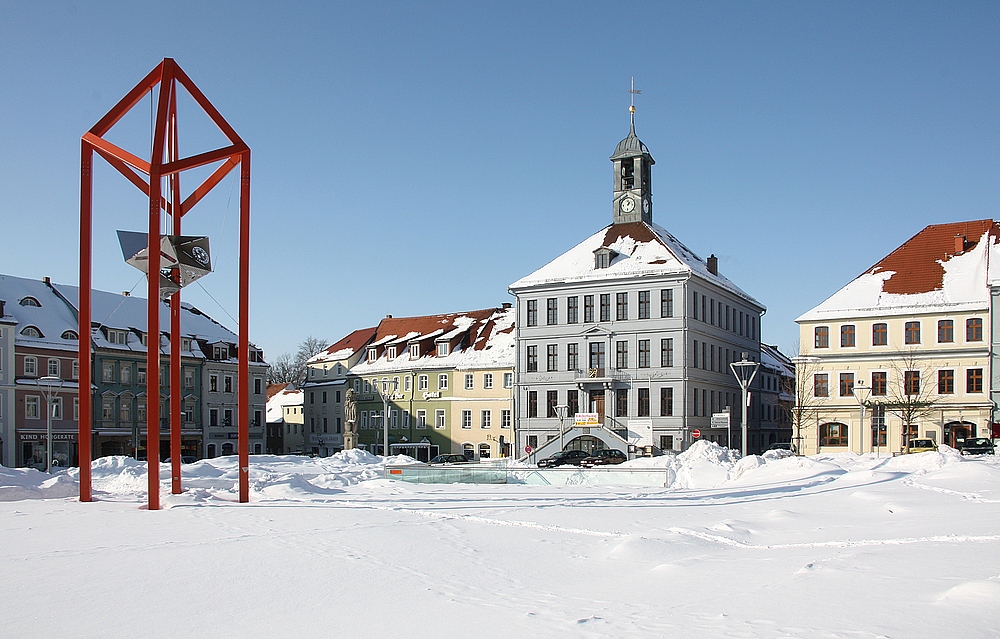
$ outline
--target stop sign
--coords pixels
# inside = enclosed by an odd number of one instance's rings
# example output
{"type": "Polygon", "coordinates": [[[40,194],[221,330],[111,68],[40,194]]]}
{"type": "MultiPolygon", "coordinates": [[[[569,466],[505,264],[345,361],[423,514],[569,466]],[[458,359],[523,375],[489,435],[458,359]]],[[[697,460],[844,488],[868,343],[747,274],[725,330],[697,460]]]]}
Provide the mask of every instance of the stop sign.
{"type": "Polygon", "coordinates": [[[698,429],[696,429],[692,431],[692,435],[694,439],[699,439],[701,436],[701,431],[698,429]]]}

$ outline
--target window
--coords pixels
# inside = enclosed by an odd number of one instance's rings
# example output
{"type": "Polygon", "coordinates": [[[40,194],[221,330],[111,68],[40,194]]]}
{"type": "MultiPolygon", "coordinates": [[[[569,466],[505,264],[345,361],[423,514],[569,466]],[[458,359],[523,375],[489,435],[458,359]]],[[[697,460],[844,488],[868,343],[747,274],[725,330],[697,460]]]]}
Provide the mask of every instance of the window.
{"type": "Polygon", "coordinates": [[[309,394],[309,403],[314,405],[315,401],[315,393],[316,392],[312,391],[309,394]]]}
{"type": "MultiPolygon", "coordinates": [[[[406,392],[410,392],[412,387],[412,379],[411,375],[406,375],[403,379],[403,390],[406,392]]],[[[338,401],[340,401],[339,398],[339,392],[338,395],[338,401]]]]}
{"type": "Polygon", "coordinates": [[[827,423],[820,426],[820,446],[848,446],[848,429],[847,425],[840,423],[827,423]]]}
{"type": "Polygon", "coordinates": [[[872,346],[884,346],[888,344],[887,333],[887,323],[875,323],[872,327],[872,346]]]}
{"type": "Polygon", "coordinates": [[[444,429],[446,425],[446,417],[444,409],[437,409],[435,412],[435,427],[438,429],[444,429]]]}
{"type": "Polygon", "coordinates": [[[698,319],[697,310],[698,312],[698,293],[693,291],[692,290],[692,294],[691,317],[694,319],[698,319]]]}
{"type": "Polygon", "coordinates": [[[640,417],[650,417],[650,407],[649,388],[638,388],[638,398],[637,415],[640,417]]]}
{"type": "Polygon", "coordinates": [[[856,346],[855,335],[855,325],[841,325],[841,347],[852,347],[856,346]]]}
{"type": "Polygon", "coordinates": [[[526,368],[527,372],[537,372],[538,368],[538,364],[537,345],[529,345],[527,348],[527,357],[526,368]]]}
{"type": "Polygon", "coordinates": [[[538,304],[537,300],[527,300],[527,326],[531,327],[533,326],[537,326],[538,320],[537,313],[538,315],[537,304],[538,304]]]}
{"type": "Polygon", "coordinates": [[[468,373],[464,375],[464,390],[474,390],[474,374],[468,373]]]}
{"type": "Polygon", "coordinates": [[[605,322],[610,320],[610,294],[600,294],[600,321],[605,322]]]}
{"type": "Polygon", "coordinates": [[[954,394],[954,383],[955,381],[954,370],[938,370],[938,394],[954,394]]]}
{"type": "Polygon", "coordinates": [[[108,383],[112,383],[115,381],[114,366],[114,362],[104,362],[102,365],[102,381],[108,383]]]}
{"type": "Polygon", "coordinates": [[[840,373],[839,378],[839,393],[841,397],[848,397],[853,396],[854,382],[854,373],[840,373]]]}
{"type": "Polygon", "coordinates": [[[145,366],[141,365],[137,367],[137,384],[146,384],[146,371],[145,366]]]}
{"type": "Polygon", "coordinates": [[[71,374],[71,379],[75,380],[79,378],[79,360],[74,359],[72,363],[71,374]]]}
{"type": "Polygon", "coordinates": [[[650,291],[639,291],[638,296],[638,319],[650,319],[650,291]]]}
{"type": "Polygon", "coordinates": [[[411,344],[409,348],[410,359],[418,359],[420,356],[420,351],[419,344],[418,343],[414,344],[411,344]]]}
{"type": "Polygon", "coordinates": [[[814,397],[828,397],[829,393],[828,374],[824,373],[814,374],[814,397]]]}
{"type": "Polygon", "coordinates": [[[493,389],[494,385],[494,378],[493,373],[484,373],[483,378],[483,389],[488,390],[493,389]]]}
{"type": "Polygon", "coordinates": [[[537,417],[537,391],[528,391],[528,398],[527,415],[529,418],[533,417],[537,417]]]}
{"type": "Polygon", "coordinates": [[[661,367],[671,367],[674,365],[673,358],[673,338],[661,339],[661,367]]]}
{"type": "Polygon", "coordinates": [[[388,359],[395,359],[397,356],[397,346],[389,346],[386,350],[386,354],[388,359]]]}
{"type": "Polygon", "coordinates": [[[131,384],[131,378],[132,368],[130,363],[126,363],[121,365],[120,372],[120,380],[121,384],[126,385],[131,384]]]}
{"type": "Polygon", "coordinates": [[[673,317],[674,310],[673,309],[673,289],[661,289],[661,317],[673,317]]]}
{"type": "Polygon", "coordinates": [[[547,325],[556,325],[558,322],[558,298],[547,298],[547,317],[546,315],[547,325]]]}
{"type": "Polygon", "coordinates": [[[546,391],[546,416],[550,418],[557,417],[556,407],[558,404],[558,393],[554,390],[546,391]]]}
{"type": "Polygon", "coordinates": [[[43,336],[40,331],[36,327],[32,326],[27,326],[21,330],[21,334],[27,337],[39,338],[43,336]]]}
{"type": "Polygon", "coordinates": [[[558,345],[547,345],[547,371],[558,371],[558,345]]]}
{"type": "Polygon", "coordinates": [[[904,340],[906,344],[920,344],[920,322],[916,321],[911,322],[906,322],[904,328],[904,340]]]}
{"type": "Polygon", "coordinates": [[[368,348],[367,358],[368,362],[374,362],[377,358],[377,348],[368,348]]]}
{"type": "Polygon", "coordinates": [[[579,392],[575,389],[571,389],[567,391],[567,416],[573,416],[579,412],[579,392]]]}
{"type": "Polygon", "coordinates": [[[30,296],[26,296],[19,301],[19,305],[26,307],[39,307],[41,306],[37,299],[30,296]]]}
{"type": "Polygon", "coordinates": [[[184,387],[189,389],[194,387],[194,370],[190,368],[184,368],[184,387]]]}
{"type": "MultiPolygon", "coordinates": [[[[210,414],[209,425],[215,427],[219,426],[219,412],[217,408],[213,408],[209,410],[210,414]]],[[[145,419],[144,418],[139,419],[145,419]]]]}
{"type": "Polygon", "coordinates": [[[603,341],[601,342],[591,342],[589,345],[589,368],[599,374],[605,368],[605,345],[603,341]]]}
{"type": "Polygon", "coordinates": [[[983,341],[983,320],[980,318],[969,318],[966,322],[966,341],[983,341]]]}
{"type": "Polygon", "coordinates": [[[481,429],[491,429],[492,410],[481,410],[481,414],[480,425],[481,429]]]}
{"type": "Polygon", "coordinates": [[[650,340],[638,340],[638,368],[650,368],[650,340]]]}
{"type": "MultiPolygon", "coordinates": [[[[815,335],[815,348],[829,348],[829,327],[825,326],[817,326],[814,331],[815,335]]],[[[741,335],[742,331],[740,331],[741,335]]]]}
{"type": "Polygon", "coordinates": [[[578,323],[578,307],[579,297],[567,297],[567,323],[572,324],[578,323]]]}
{"type": "Polygon", "coordinates": [[[886,408],[884,405],[876,405],[872,407],[871,427],[872,431],[872,446],[883,446],[887,445],[887,433],[885,416],[886,408]]]}
{"type": "Polygon", "coordinates": [[[972,369],[967,369],[966,392],[969,393],[979,393],[983,392],[983,369],[979,368],[972,369]]]}
{"type": "Polygon", "coordinates": [[[504,373],[503,380],[503,388],[511,388],[513,385],[513,373],[504,373]]]}
{"type": "Polygon", "coordinates": [[[664,451],[673,450],[673,435],[660,435],[660,449],[664,451]]]}
{"type": "Polygon", "coordinates": [[[418,375],[418,391],[427,391],[429,388],[429,382],[428,375],[418,375]]]}
{"type": "Polygon", "coordinates": [[[669,387],[664,387],[660,389],[660,416],[673,416],[673,389],[669,387]]]}
{"type": "Polygon", "coordinates": [[[472,414],[471,410],[461,410],[461,427],[464,429],[472,429],[472,414]]]}
{"type": "Polygon", "coordinates": [[[324,404],[328,403],[327,402],[327,391],[322,391],[321,398],[321,402],[324,404]]]}
{"type": "Polygon", "coordinates": [[[584,298],[584,323],[590,323],[594,322],[594,295],[585,295],[584,298]]]}
{"type": "Polygon", "coordinates": [[[628,297],[627,293],[616,293],[616,320],[628,320],[628,297]]]}
{"type": "Polygon", "coordinates": [[[367,394],[371,392],[372,392],[372,384],[369,380],[365,379],[364,381],[363,379],[364,387],[364,393],[367,394]]]}
{"type": "Polygon", "coordinates": [[[25,419],[39,419],[39,396],[25,396],[25,419]]]}
{"type": "Polygon", "coordinates": [[[615,401],[616,417],[626,417],[628,413],[628,389],[615,389],[615,401]]]}
{"type": "Polygon", "coordinates": [[[422,409],[418,409],[416,412],[416,425],[417,429],[426,429],[426,410],[422,409]]]}
{"type": "Polygon", "coordinates": [[[232,385],[233,379],[231,375],[225,375],[224,378],[224,391],[227,393],[233,393],[233,383],[232,385]]]}
{"type": "Polygon", "coordinates": [[[885,396],[887,393],[887,372],[872,372],[872,395],[877,396],[885,396]]]}
{"type": "Polygon", "coordinates": [[[55,358],[50,358],[47,363],[47,375],[56,377],[60,376],[60,360],[55,358]]]}
{"type": "Polygon", "coordinates": [[[693,340],[692,359],[692,364],[694,368],[699,368],[698,361],[698,344],[699,344],[698,340],[693,340]]]}
{"type": "Polygon", "coordinates": [[[449,342],[437,342],[437,357],[446,357],[449,353],[449,342]]]}
{"type": "Polygon", "coordinates": [[[904,371],[904,393],[907,395],[919,395],[920,391],[920,371],[904,371]]]}
{"type": "Polygon", "coordinates": [[[511,425],[512,415],[510,409],[502,409],[501,412],[501,429],[510,429],[511,425]]]}
{"type": "Polygon", "coordinates": [[[72,419],[75,421],[79,420],[79,398],[75,397],[73,399],[73,414],[72,419]]]}
{"type": "Polygon", "coordinates": [[[628,342],[623,340],[621,341],[617,341],[616,346],[616,367],[620,369],[628,368],[628,342]]]}
{"type": "Polygon", "coordinates": [[[102,420],[107,421],[114,421],[114,399],[110,398],[104,398],[102,401],[102,420]]]}
{"type": "Polygon", "coordinates": [[[579,343],[571,343],[567,345],[567,370],[574,371],[579,368],[579,343]]]}
{"type": "Polygon", "coordinates": [[[953,320],[938,320],[938,343],[949,343],[954,342],[954,324],[953,320]]]}
{"type": "Polygon", "coordinates": [[[447,374],[438,374],[438,381],[437,385],[439,390],[447,390],[448,386],[448,378],[447,374]]]}
{"type": "Polygon", "coordinates": [[[123,398],[120,403],[119,419],[123,422],[131,422],[131,401],[123,398]]]}
{"type": "Polygon", "coordinates": [[[223,426],[233,426],[233,409],[224,409],[223,414],[223,426]]]}

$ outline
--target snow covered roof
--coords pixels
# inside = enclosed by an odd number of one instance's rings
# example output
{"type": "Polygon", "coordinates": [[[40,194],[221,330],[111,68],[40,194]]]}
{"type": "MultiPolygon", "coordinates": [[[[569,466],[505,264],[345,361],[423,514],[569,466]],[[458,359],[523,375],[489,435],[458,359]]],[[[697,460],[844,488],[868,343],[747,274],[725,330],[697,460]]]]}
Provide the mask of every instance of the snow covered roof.
{"type": "Polygon", "coordinates": [[[62,336],[69,331],[74,337],[78,330],[78,321],[74,313],[74,309],[58,296],[55,290],[43,281],[4,275],[0,275],[0,299],[5,300],[5,317],[12,318],[17,322],[15,329],[15,343],[19,346],[31,346],[62,350],[78,350],[78,339],[67,339],[62,336]],[[41,336],[36,337],[22,333],[29,327],[34,327],[41,336]]]}
{"type": "Polygon", "coordinates": [[[285,388],[269,397],[266,404],[266,422],[271,423],[283,421],[283,407],[288,406],[300,405],[304,404],[304,391],[292,388],[285,388]]]}
{"type": "Polygon", "coordinates": [[[983,310],[989,308],[990,284],[1000,281],[1000,249],[1000,223],[988,219],[928,226],[820,304],[799,317],[796,322],[819,321],[847,316],[858,317],[897,314],[983,310]],[[998,265],[991,268],[991,260],[998,265]]]}
{"type": "Polygon", "coordinates": [[[778,350],[777,346],[761,343],[761,363],[765,366],[772,368],[780,374],[792,377],[796,376],[791,360],[778,350]]]}
{"type": "Polygon", "coordinates": [[[357,350],[368,344],[374,336],[377,326],[355,330],[347,336],[310,358],[306,363],[321,363],[329,361],[339,361],[347,359],[354,355],[357,350]]]}
{"type": "Polygon", "coordinates": [[[266,399],[269,400],[274,396],[290,387],[294,390],[294,385],[287,383],[279,383],[275,384],[268,384],[266,388],[266,399]]]}
{"type": "Polygon", "coordinates": [[[436,349],[429,345],[416,360],[412,360],[408,349],[400,349],[392,360],[386,351],[381,352],[374,362],[362,361],[352,368],[352,372],[359,375],[405,368],[456,368],[460,369],[513,367],[514,361],[514,322],[515,314],[512,307],[484,309],[459,313],[403,318],[386,317],[376,329],[374,344],[380,342],[383,336],[409,335],[408,342],[422,342],[426,340],[448,341],[456,344],[446,356],[438,356],[436,349]]]}
{"type": "Polygon", "coordinates": [[[510,285],[512,291],[552,283],[569,283],[655,275],[694,274],[763,309],[763,305],[742,290],[724,276],[712,273],[706,263],[667,231],[658,225],[641,222],[623,224],[612,224],[593,235],[534,272],[510,285]],[[603,247],[618,253],[607,268],[596,268],[594,252],[603,247]]]}

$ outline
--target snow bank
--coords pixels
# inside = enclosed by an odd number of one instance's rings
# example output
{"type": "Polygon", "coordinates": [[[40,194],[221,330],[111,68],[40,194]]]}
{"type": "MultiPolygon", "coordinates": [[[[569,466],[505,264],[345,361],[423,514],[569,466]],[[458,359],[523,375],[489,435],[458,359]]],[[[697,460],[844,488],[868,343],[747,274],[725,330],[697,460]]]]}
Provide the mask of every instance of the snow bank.
{"type": "Polygon", "coordinates": [[[61,471],[54,475],[27,468],[9,468],[0,466],[0,501],[16,501],[28,499],[45,499],[70,497],[78,494],[78,483],[65,471],[61,471]]]}

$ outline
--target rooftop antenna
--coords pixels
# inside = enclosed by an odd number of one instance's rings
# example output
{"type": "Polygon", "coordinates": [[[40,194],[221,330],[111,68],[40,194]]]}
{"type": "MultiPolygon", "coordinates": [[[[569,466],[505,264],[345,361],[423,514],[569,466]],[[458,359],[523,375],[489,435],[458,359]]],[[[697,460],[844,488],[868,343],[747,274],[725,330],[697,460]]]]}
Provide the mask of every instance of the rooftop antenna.
{"type": "Polygon", "coordinates": [[[631,123],[631,127],[634,132],[634,115],[636,110],[634,104],[634,99],[636,94],[641,94],[641,90],[635,89],[634,84],[634,75],[631,79],[631,88],[629,92],[631,95],[631,101],[629,109],[630,113],[631,123]]]}

